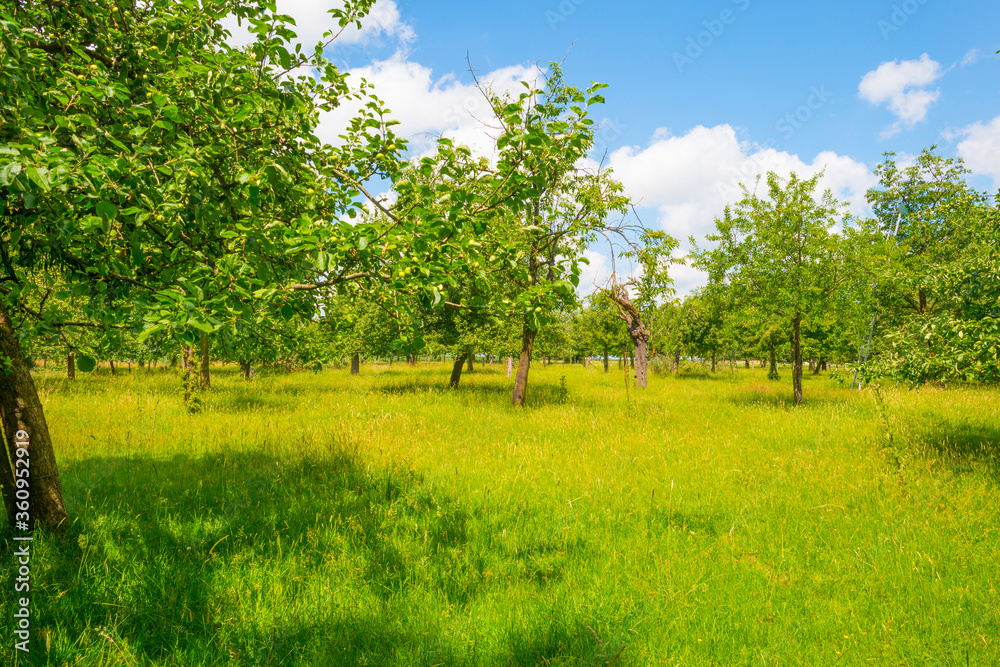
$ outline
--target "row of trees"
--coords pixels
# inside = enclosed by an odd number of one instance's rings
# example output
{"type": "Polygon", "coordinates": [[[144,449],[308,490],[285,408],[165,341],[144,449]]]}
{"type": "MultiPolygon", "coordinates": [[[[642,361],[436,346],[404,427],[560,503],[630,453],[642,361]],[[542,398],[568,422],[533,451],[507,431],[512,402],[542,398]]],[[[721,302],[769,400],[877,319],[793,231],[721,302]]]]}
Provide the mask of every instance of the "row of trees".
{"type": "MultiPolygon", "coordinates": [[[[323,55],[339,31],[309,49],[295,43],[292,21],[267,0],[250,5],[232,0],[149,0],[140,4],[0,1],[0,185],[0,361],[0,418],[7,447],[0,461],[4,503],[11,521],[17,512],[13,466],[19,433],[30,435],[30,520],[55,528],[67,522],[52,443],[26,355],[58,347],[90,365],[94,358],[138,358],[183,349],[188,358],[210,353],[243,363],[289,357],[314,366],[335,355],[410,354],[434,346],[457,357],[492,349],[518,358],[511,402],[524,405],[532,356],[574,347],[608,357],[625,339],[635,355],[636,383],[645,386],[648,355],[657,349],[712,358],[768,348],[773,362],[788,341],[796,398],[800,401],[803,350],[833,359],[857,339],[869,312],[880,311],[897,351],[885,350],[882,368],[918,379],[936,374],[995,377],[994,321],[996,266],[992,249],[996,247],[996,209],[963,184],[961,166],[927,153],[914,170],[882,165],[882,188],[870,194],[876,218],[856,222],[828,195],[815,195],[816,180],[768,178],[765,196],[748,192],[717,221],[718,232],[690,260],[710,274],[709,286],[681,301],[674,300],[669,273],[679,242],[634,222],[622,186],[608,170],[581,168],[595,141],[591,109],[603,101],[600,83],[581,88],[565,83],[559,65],[550,66],[540,84],[506,96],[481,88],[492,109],[494,152],[485,158],[441,138],[434,153],[411,161],[386,108],[366,81],[352,81],[323,55]],[[600,242],[641,270],[635,280],[608,283],[583,311],[576,308],[584,250],[600,242]],[[359,105],[334,146],[316,136],[320,114],[348,103],[359,105]],[[248,26],[255,42],[233,49],[219,21],[232,14],[248,26]],[[908,224],[894,246],[882,234],[904,202],[908,224]],[[941,352],[971,339],[977,340],[972,363],[960,351],[946,362],[941,352]],[[371,195],[373,182],[392,188],[393,202],[371,195]]],[[[331,12],[343,30],[369,13],[374,0],[349,0],[331,12]]]]}
{"type": "MultiPolygon", "coordinates": [[[[243,361],[284,354],[318,362],[316,336],[329,335],[348,343],[361,322],[391,315],[385,336],[393,350],[408,354],[425,346],[422,331],[431,320],[452,321],[451,344],[462,345],[463,332],[500,320],[517,322],[520,349],[512,403],[523,406],[538,330],[575,300],[583,250],[601,236],[655,255],[657,237],[643,238],[624,218],[628,200],[607,171],[579,168],[595,139],[590,109],[603,101],[600,83],[579,89],[564,82],[558,65],[550,67],[541,86],[502,96],[483,89],[494,113],[495,154],[484,160],[442,138],[434,154],[409,162],[388,111],[366,82],[351,80],[323,55],[339,31],[312,47],[296,44],[291,18],[278,14],[273,1],[248,4],[231,0],[151,0],[140,4],[0,1],[0,75],[7,84],[0,93],[0,239],[0,416],[7,447],[0,463],[5,508],[12,522],[16,512],[15,449],[19,434],[30,434],[30,520],[53,528],[67,523],[54,452],[25,351],[58,344],[87,362],[121,351],[121,341],[195,351],[210,346],[243,361]],[[315,135],[320,114],[350,102],[360,104],[335,147],[315,135]],[[230,46],[220,20],[233,14],[247,26],[256,41],[241,49],[230,46]],[[396,197],[392,205],[368,192],[372,183],[389,184],[396,197]]],[[[331,11],[343,29],[362,20],[374,0],[352,0],[331,11]]]]}

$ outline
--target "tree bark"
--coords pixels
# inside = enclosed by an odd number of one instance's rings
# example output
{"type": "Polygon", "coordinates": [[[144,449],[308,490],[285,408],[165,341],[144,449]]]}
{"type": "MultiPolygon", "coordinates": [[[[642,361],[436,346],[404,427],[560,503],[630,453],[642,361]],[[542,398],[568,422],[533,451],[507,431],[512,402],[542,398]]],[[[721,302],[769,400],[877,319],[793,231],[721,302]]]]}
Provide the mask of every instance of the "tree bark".
{"type": "Polygon", "coordinates": [[[210,342],[207,334],[202,332],[200,342],[200,381],[202,390],[210,388],[210,357],[209,353],[210,347],[210,342]]]}
{"type": "Polygon", "coordinates": [[[468,355],[464,354],[456,357],[454,362],[450,380],[449,387],[454,388],[458,388],[464,364],[467,356],[468,355]]]}
{"type": "Polygon", "coordinates": [[[184,345],[182,348],[182,368],[183,390],[183,397],[184,405],[187,406],[191,397],[191,386],[190,377],[193,372],[193,362],[191,358],[192,350],[190,346],[184,345]]]}
{"type": "Polygon", "coordinates": [[[251,363],[248,359],[240,362],[240,367],[242,371],[245,380],[250,382],[251,376],[251,363]]]}
{"type": "Polygon", "coordinates": [[[17,459],[18,443],[27,442],[29,467],[27,508],[29,528],[38,525],[54,530],[63,530],[67,525],[67,512],[64,504],[57,465],[47,424],[38,394],[12,321],[0,302],[0,356],[8,360],[10,365],[6,372],[0,371],[0,419],[6,444],[0,465],[5,505],[11,527],[15,527],[16,511],[26,511],[14,503],[26,501],[17,498],[13,472],[17,459]]]}
{"type": "Polygon", "coordinates": [[[802,383],[803,361],[802,356],[800,327],[801,323],[801,316],[797,313],[792,320],[793,376],[793,387],[795,403],[800,405],[803,401],[802,383]]]}
{"type": "Polygon", "coordinates": [[[820,372],[825,363],[821,357],[818,361],[815,361],[812,365],[812,375],[819,375],[820,372]]]}
{"type": "Polygon", "coordinates": [[[472,352],[467,352],[465,356],[467,360],[468,367],[467,369],[470,373],[474,371],[474,360],[475,354],[472,352]]]}
{"type": "Polygon", "coordinates": [[[506,366],[507,378],[511,378],[513,374],[513,359],[511,355],[507,356],[506,366]]]}
{"type": "Polygon", "coordinates": [[[360,357],[358,353],[355,353],[352,358],[351,365],[351,375],[358,375],[360,371],[360,357]]]}
{"type": "Polygon", "coordinates": [[[75,355],[74,351],[70,350],[67,356],[67,376],[69,380],[75,380],[75,355]]]}
{"type": "Polygon", "coordinates": [[[769,342],[770,365],[768,375],[768,380],[778,380],[779,378],[776,361],[776,353],[773,337],[769,342]]]}
{"type": "Polygon", "coordinates": [[[745,369],[750,369],[751,367],[749,358],[745,359],[745,369]]]}
{"type": "Polygon", "coordinates": [[[526,398],[526,394],[531,357],[533,346],[537,332],[533,330],[525,323],[523,327],[522,340],[522,346],[516,374],[512,399],[512,405],[515,407],[523,407],[526,398]]]}
{"type": "Polygon", "coordinates": [[[681,349],[679,345],[675,349],[673,357],[672,373],[676,375],[679,371],[680,353],[681,349]]]}
{"type": "Polygon", "coordinates": [[[716,372],[716,354],[713,350],[711,357],[711,372],[714,373],[716,372]]]}
{"type": "Polygon", "coordinates": [[[608,347],[606,343],[604,346],[603,362],[604,368],[604,372],[607,373],[609,372],[609,356],[608,347]]]}
{"type": "Polygon", "coordinates": [[[616,285],[605,292],[617,306],[619,318],[625,322],[629,336],[633,342],[634,350],[632,360],[632,367],[634,371],[635,383],[637,388],[646,388],[648,383],[648,344],[651,334],[645,326],[636,307],[631,301],[627,291],[624,287],[616,285]]]}

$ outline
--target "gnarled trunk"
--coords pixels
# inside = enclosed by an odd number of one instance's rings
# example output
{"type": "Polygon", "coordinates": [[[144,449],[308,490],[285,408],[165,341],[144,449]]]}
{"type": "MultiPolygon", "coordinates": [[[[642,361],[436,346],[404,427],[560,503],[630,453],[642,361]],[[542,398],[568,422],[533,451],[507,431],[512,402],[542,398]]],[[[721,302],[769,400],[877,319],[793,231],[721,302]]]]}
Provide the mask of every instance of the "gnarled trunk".
{"type": "Polygon", "coordinates": [[[0,302],[0,356],[10,361],[6,372],[0,370],[0,421],[6,446],[1,456],[2,492],[10,526],[22,532],[37,525],[56,530],[63,530],[67,525],[67,512],[64,504],[56,461],[43,409],[12,321],[0,302]],[[27,499],[19,497],[17,492],[26,490],[16,488],[14,470],[28,470],[27,476],[17,479],[27,479],[27,499]],[[28,468],[17,466],[17,461],[27,458],[28,468]],[[18,456],[18,451],[26,448],[28,456],[18,456]]]}
{"type": "Polygon", "coordinates": [[[630,299],[627,291],[624,287],[616,285],[605,292],[611,300],[615,302],[619,312],[619,316],[626,324],[627,330],[634,346],[634,354],[632,362],[636,387],[641,388],[646,388],[648,383],[648,342],[651,335],[644,325],[637,309],[630,299]]]}
{"type": "Polygon", "coordinates": [[[512,405],[516,407],[522,407],[525,401],[531,357],[534,342],[537,332],[529,327],[526,322],[523,327],[522,340],[522,346],[519,359],[512,398],[512,405]]]}
{"type": "Polygon", "coordinates": [[[467,356],[468,355],[464,354],[456,357],[454,362],[450,380],[449,387],[454,388],[458,388],[464,364],[467,356]]]}

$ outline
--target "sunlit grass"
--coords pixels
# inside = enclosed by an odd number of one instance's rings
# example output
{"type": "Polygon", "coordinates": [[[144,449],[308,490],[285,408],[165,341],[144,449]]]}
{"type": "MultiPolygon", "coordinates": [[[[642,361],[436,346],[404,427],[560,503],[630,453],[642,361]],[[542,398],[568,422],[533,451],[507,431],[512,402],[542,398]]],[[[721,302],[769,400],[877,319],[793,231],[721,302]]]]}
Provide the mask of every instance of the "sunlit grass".
{"type": "MultiPolygon", "coordinates": [[[[70,383],[49,372],[38,379],[74,523],[66,540],[41,540],[33,563],[34,659],[52,665],[600,665],[753,664],[993,664],[1000,637],[998,594],[997,393],[980,389],[886,391],[881,408],[871,392],[850,391],[823,377],[806,377],[806,406],[792,407],[788,377],[769,383],[763,371],[721,372],[706,379],[653,376],[645,393],[627,389],[623,371],[556,365],[532,367],[527,410],[509,408],[509,381],[499,366],[478,366],[456,392],[445,388],[450,367],[396,364],[350,376],[346,370],[264,376],[245,384],[234,368],[216,369],[201,415],[188,416],[180,402],[179,381],[172,373],[83,376],[70,383]],[[562,401],[560,376],[570,391],[562,401]]],[[[2,599],[9,609],[13,583],[4,578],[2,599]]],[[[7,640],[0,659],[14,655],[7,640]]]]}

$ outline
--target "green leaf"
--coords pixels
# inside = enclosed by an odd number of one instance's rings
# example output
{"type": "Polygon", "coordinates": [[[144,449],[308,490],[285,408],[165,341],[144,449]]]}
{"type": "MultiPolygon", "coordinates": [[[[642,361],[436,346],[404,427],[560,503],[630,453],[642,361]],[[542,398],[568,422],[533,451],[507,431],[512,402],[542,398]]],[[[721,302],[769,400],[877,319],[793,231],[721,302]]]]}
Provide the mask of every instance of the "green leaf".
{"type": "Polygon", "coordinates": [[[82,372],[88,373],[93,371],[96,367],[96,360],[92,357],[85,355],[81,355],[77,357],[77,368],[82,372]]]}
{"type": "Polygon", "coordinates": [[[110,220],[114,220],[117,214],[118,208],[112,203],[105,201],[99,201],[96,206],[96,213],[103,218],[110,220]]]}
{"type": "Polygon", "coordinates": [[[29,179],[44,191],[47,192],[51,189],[51,185],[47,175],[47,170],[29,166],[24,170],[29,179]]]}
{"type": "Polygon", "coordinates": [[[282,306],[280,311],[283,318],[287,320],[291,320],[295,315],[295,310],[290,304],[286,304],[282,306]]]}
{"type": "Polygon", "coordinates": [[[211,333],[214,331],[214,327],[209,323],[194,321],[189,321],[188,325],[205,333],[211,333]]]}

